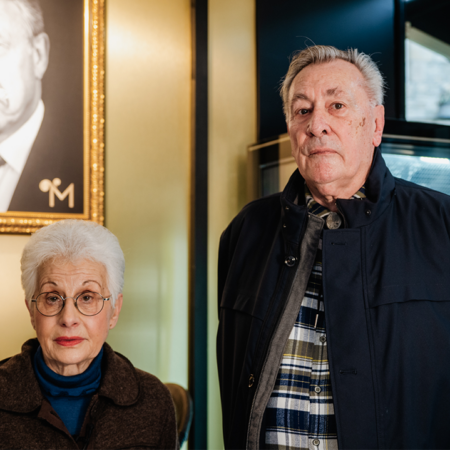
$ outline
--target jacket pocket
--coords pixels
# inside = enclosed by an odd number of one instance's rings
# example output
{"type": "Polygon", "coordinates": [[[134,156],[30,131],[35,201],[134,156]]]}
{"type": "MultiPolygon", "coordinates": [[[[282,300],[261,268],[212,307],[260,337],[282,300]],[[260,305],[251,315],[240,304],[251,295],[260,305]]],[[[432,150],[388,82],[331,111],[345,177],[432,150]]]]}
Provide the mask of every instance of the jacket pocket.
{"type": "Polygon", "coordinates": [[[372,327],[372,343],[377,389],[377,408],[384,439],[383,448],[396,449],[427,448],[431,449],[448,448],[448,424],[439,418],[448,416],[448,407],[450,400],[449,378],[450,368],[450,341],[449,337],[450,321],[450,301],[448,295],[442,294],[442,286],[433,285],[426,290],[422,289],[396,291],[392,294],[404,295],[400,301],[382,304],[370,310],[369,314],[372,327]]]}
{"type": "Polygon", "coordinates": [[[244,292],[233,293],[226,289],[220,303],[220,309],[229,309],[247,314],[262,320],[269,303],[269,299],[266,299],[244,292]]]}
{"type": "Polygon", "coordinates": [[[376,286],[373,288],[368,290],[368,297],[369,307],[372,308],[394,303],[400,303],[414,301],[424,301],[441,302],[450,301],[450,282],[434,283],[425,281],[420,283],[413,283],[406,285],[376,286]]]}

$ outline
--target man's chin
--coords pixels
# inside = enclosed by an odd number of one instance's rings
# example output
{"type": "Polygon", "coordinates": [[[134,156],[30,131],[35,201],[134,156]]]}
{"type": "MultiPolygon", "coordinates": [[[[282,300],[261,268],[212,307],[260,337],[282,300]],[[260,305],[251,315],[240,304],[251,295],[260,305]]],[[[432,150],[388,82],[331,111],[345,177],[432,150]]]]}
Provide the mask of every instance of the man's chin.
{"type": "Polygon", "coordinates": [[[330,177],[322,176],[317,176],[306,180],[308,186],[313,186],[320,190],[320,189],[331,185],[338,180],[338,177],[334,176],[328,176],[330,177]]]}
{"type": "Polygon", "coordinates": [[[0,109],[2,108],[7,109],[9,108],[10,102],[8,95],[7,96],[6,91],[0,88],[0,109]]]}
{"type": "Polygon", "coordinates": [[[341,175],[342,175],[338,169],[337,164],[324,164],[313,167],[307,167],[304,171],[300,170],[300,171],[308,184],[312,183],[314,185],[321,185],[331,183],[339,179],[341,175]]]}
{"type": "Polygon", "coordinates": [[[9,132],[8,121],[5,120],[0,111],[0,142],[6,138],[9,134],[9,132]]]}
{"type": "Polygon", "coordinates": [[[0,105],[0,142],[8,137],[16,131],[22,125],[18,121],[16,115],[11,115],[4,112],[0,105]]]}

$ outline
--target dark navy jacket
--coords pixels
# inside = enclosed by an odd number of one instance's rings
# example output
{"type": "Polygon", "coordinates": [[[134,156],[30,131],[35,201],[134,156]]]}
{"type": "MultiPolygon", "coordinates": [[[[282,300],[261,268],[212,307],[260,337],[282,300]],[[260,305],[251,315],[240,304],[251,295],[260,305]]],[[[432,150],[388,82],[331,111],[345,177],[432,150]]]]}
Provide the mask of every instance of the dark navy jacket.
{"type": "MultiPolygon", "coordinates": [[[[338,200],[337,205],[345,220],[345,229],[323,231],[323,281],[328,353],[340,449],[449,449],[450,443],[450,196],[392,177],[377,148],[371,171],[365,185],[367,198],[363,200],[338,200]]],[[[270,358],[270,350],[286,316],[285,311],[295,278],[301,270],[303,244],[308,228],[308,215],[304,201],[302,176],[296,170],[282,193],[257,200],[245,206],[221,236],[219,260],[219,326],[217,347],[225,445],[229,449],[253,448],[264,425],[251,417],[260,417],[258,410],[258,386],[263,378],[267,381],[278,368],[270,358]]],[[[264,438],[260,434],[259,447],[263,448],[264,438]]]]}

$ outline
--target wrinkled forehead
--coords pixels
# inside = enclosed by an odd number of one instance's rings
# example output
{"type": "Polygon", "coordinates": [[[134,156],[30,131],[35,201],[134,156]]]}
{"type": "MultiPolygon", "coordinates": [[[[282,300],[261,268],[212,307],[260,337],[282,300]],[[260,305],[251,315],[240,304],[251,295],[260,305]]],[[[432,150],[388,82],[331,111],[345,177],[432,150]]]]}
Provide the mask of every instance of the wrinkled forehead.
{"type": "Polygon", "coordinates": [[[289,96],[291,100],[300,96],[307,96],[314,91],[324,96],[331,96],[335,97],[344,96],[349,96],[353,97],[359,94],[367,94],[365,78],[354,64],[338,59],[330,62],[308,65],[297,74],[290,87],[289,96]]]}
{"type": "Polygon", "coordinates": [[[102,287],[106,287],[107,283],[107,274],[105,266],[101,263],[90,259],[81,259],[72,261],[63,257],[55,257],[46,260],[39,266],[37,274],[37,291],[41,288],[43,284],[55,285],[59,285],[64,282],[73,283],[77,285],[82,285],[89,284],[86,282],[95,283],[102,287]]]}
{"type": "Polygon", "coordinates": [[[26,22],[21,9],[15,1],[7,0],[0,0],[0,39],[9,43],[12,44],[19,40],[28,39],[30,36],[30,32],[26,24],[26,22]]]}

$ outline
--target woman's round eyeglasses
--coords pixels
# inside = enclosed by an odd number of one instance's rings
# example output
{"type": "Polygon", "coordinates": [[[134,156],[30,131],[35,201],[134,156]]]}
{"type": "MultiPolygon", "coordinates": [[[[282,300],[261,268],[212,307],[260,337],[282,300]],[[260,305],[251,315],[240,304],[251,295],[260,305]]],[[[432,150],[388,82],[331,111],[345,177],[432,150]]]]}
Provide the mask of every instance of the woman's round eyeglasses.
{"type": "Polygon", "coordinates": [[[54,292],[44,292],[38,295],[36,298],[30,301],[36,303],[36,308],[39,312],[41,314],[48,317],[55,316],[61,312],[65,305],[65,301],[70,298],[74,299],[75,306],[80,313],[86,316],[93,316],[99,314],[102,310],[104,306],[104,302],[110,300],[110,297],[105,298],[97,292],[86,291],[75,297],[67,297],[65,298],[54,292]]]}

